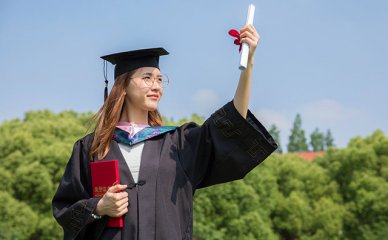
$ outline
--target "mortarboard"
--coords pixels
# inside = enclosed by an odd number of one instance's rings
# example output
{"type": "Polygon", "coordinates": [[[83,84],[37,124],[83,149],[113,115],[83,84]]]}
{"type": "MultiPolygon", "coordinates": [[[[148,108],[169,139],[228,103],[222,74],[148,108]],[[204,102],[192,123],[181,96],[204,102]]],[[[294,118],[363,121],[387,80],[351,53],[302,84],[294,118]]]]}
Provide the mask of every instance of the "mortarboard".
{"type": "Polygon", "coordinates": [[[168,55],[169,53],[163,48],[151,48],[147,49],[142,49],[131,51],[116,53],[108,55],[103,56],[100,58],[104,59],[104,69],[105,85],[105,89],[104,100],[107,96],[107,86],[108,82],[106,74],[106,60],[114,65],[115,65],[114,76],[115,80],[119,76],[123,74],[142,67],[152,67],[159,68],[159,56],[168,55]]]}

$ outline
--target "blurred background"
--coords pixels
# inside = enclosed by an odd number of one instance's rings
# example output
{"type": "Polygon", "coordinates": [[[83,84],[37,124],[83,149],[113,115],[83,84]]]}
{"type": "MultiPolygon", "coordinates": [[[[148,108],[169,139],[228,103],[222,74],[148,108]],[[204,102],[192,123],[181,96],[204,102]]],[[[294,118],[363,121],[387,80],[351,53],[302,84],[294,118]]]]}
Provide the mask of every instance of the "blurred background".
{"type": "MultiPolygon", "coordinates": [[[[161,58],[161,69],[172,79],[159,106],[163,116],[177,120],[195,113],[206,117],[233,97],[240,73],[238,69],[239,53],[227,31],[233,28],[238,29],[244,26],[249,2],[257,5],[254,23],[262,38],[256,54],[250,110],[269,127],[274,122],[280,131],[283,146],[287,143],[291,127],[298,112],[301,116],[306,134],[310,133],[317,127],[322,131],[331,130],[337,146],[345,146],[350,138],[357,135],[365,136],[378,128],[387,133],[388,127],[387,88],[388,70],[388,5],[386,1],[263,1],[196,1],[191,3],[171,0],[161,2],[151,1],[11,1],[3,0],[0,4],[0,76],[3,90],[0,96],[0,122],[20,117],[28,110],[48,109],[55,112],[72,109],[78,112],[97,111],[103,100],[103,63],[99,57],[111,53],[135,49],[162,46],[172,54],[161,58]]],[[[110,88],[113,82],[113,66],[109,66],[110,88]]]]}
{"type": "MultiPolygon", "coordinates": [[[[383,0],[369,1],[325,1],[287,0],[267,1],[252,0],[226,1],[138,1],[126,0],[104,1],[0,0],[0,201],[9,203],[0,208],[0,239],[60,239],[62,232],[51,217],[50,202],[62,174],[75,140],[85,134],[87,120],[103,103],[104,80],[102,55],[142,48],[163,47],[171,53],[160,58],[161,71],[170,76],[170,84],[165,90],[159,109],[168,124],[179,124],[191,120],[201,123],[207,116],[232,99],[239,79],[239,51],[228,33],[229,29],[241,29],[245,24],[248,5],[252,2],[256,7],[254,25],[262,37],[256,51],[250,109],[274,135],[284,153],[297,152],[301,154],[275,154],[245,180],[199,191],[196,200],[194,235],[196,239],[380,239],[387,234],[388,199],[388,141],[384,133],[388,133],[388,2],[383,0]],[[23,217],[13,217],[22,213],[23,217]]],[[[113,83],[113,66],[108,65],[108,76],[110,87],[113,83]]]]}

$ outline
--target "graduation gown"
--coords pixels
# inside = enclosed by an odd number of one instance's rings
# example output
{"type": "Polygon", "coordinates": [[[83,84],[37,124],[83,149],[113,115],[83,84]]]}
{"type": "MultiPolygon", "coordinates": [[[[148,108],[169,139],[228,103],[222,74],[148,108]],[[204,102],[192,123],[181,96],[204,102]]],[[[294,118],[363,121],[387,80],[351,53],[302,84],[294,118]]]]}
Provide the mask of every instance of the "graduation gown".
{"type": "Polygon", "coordinates": [[[121,184],[136,186],[127,190],[129,201],[128,213],[124,215],[124,228],[105,228],[107,216],[99,220],[93,220],[91,215],[95,209],[99,198],[92,198],[89,151],[93,138],[93,134],[88,135],[76,142],[62,179],[52,202],[53,214],[57,221],[64,228],[64,239],[90,239],[163,240],[187,240],[192,239],[193,220],[193,196],[196,189],[243,178],[250,171],[270,155],[277,147],[276,143],[259,121],[248,110],[247,119],[243,118],[238,112],[231,101],[213,114],[200,126],[194,123],[187,123],[175,129],[154,137],[145,141],[140,165],[139,180],[144,185],[136,185],[117,143],[111,140],[109,153],[103,160],[117,159],[119,163],[119,171],[121,184]]]}

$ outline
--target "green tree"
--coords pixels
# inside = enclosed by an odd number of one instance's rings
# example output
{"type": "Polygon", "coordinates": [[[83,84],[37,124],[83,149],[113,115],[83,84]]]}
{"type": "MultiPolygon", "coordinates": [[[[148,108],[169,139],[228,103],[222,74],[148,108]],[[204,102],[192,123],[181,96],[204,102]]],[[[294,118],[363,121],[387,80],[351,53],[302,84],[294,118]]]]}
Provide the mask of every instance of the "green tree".
{"type": "Polygon", "coordinates": [[[278,148],[277,148],[276,152],[281,153],[283,152],[281,145],[280,138],[280,131],[275,124],[272,124],[269,130],[269,132],[274,139],[277,144],[278,144],[278,148]]]}
{"type": "Polygon", "coordinates": [[[38,217],[36,213],[26,204],[18,201],[12,197],[9,193],[0,191],[0,239],[28,239],[35,231],[37,227],[37,223],[38,217]]]}
{"type": "Polygon", "coordinates": [[[306,231],[311,227],[312,217],[313,210],[304,196],[300,193],[296,192],[292,192],[289,196],[285,197],[280,201],[278,202],[278,206],[275,210],[273,214],[273,220],[275,228],[282,237],[282,239],[298,239],[306,231]]]}
{"type": "Polygon", "coordinates": [[[338,192],[338,185],[330,176],[327,171],[315,163],[304,160],[293,154],[288,154],[283,156],[279,156],[272,161],[273,171],[276,175],[277,183],[277,188],[280,192],[280,197],[275,197],[276,206],[270,215],[273,220],[273,225],[276,231],[281,237],[281,239],[340,239],[339,230],[342,230],[344,215],[346,211],[344,207],[341,203],[341,197],[338,192]],[[337,227],[332,226],[323,231],[322,228],[330,225],[333,221],[337,227]],[[324,208],[319,203],[326,203],[324,208]]]}
{"type": "Polygon", "coordinates": [[[49,240],[54,239],[63,239],[63,229],[57,224],[55,219],[51,216],[49,216],[42,214],[43,215],[39,215],[39,219],[35,232],[31,235],[29,239],[36,239],[49,240]]]}
{"type": "Polygon", "coordinates": [[[331,132],[330,129],[328,129],[324,138],[325,149],[327,149],[331,147],[332,147],[336,146],[334,144],[334,140],[331,132]]]}
{"type": "Polygon", "coordinates": [[[13,185],[14,179],[10,171],[9,171],[2,167],[0,167],[0,191],[7,192],[11,194],[12,195],[14,191],[13,189],[13,185]]]}
{"type": "Polygon", "coordinates": [[[306,142],[305,133],[303,129],[302,128],[302,120],[300,114],[297,114],[293,124],[293,126],[291,130],[291,134],[289,138],[289,142],[287,148],[289,153],[290,152],[304,152],[308,151],[308,147],[306,142]]]}
{"type": "MultiPolygon", "coordinates": [[[[382,131],[378,130],[366,138],[356,137],[350,141],[348,147],[343,149],[329,148],[323,157],[311,162],[302,159],[295,154],[273,155],[254,169],[242,180],[197,190],[195,195],[194,212],[194,239],[224,239],[228,240],[241,239],[287,239],[291,240],[336,239],[383,239],[387,236],[388,210],[388,139],[382,131]]],[[[67,111],[56,114],[46,110],[28,112],[24,119],[8,121],[0,125],[0,211],[0,239],[63,239],[62,230],[52,216],[50,202],[65,168],[75,140],[85,135],[91,113],[83,114],[67,111]]],[[[179,125],[192,120],[200,124],[205,120],[201,116],[194,114],[189,118],[184,118],[175,123],[171,118],[170,125],[179,125]]],[[[299,124],[295,124],[301,131],[301,121],[299,115],[299,124]]]]}
{"type": "Polygon", "coordinates": [[[192,114],[190,118],[182,118],[177,121],[173,121],[175,120],[171,118],[169,119],[165,116],[162,117],[164,124],[168,126],[180,126],[186,123],[190,122],[194,122],[198,124],[198,125],[202,125],[204,123],[205,119],[206,118],[195,113],[193,114],[192,114]]]}
{"type": "Polygon", "coordinates": [[[51,199],[54,193],[53,183],[49,174],[45,167],[37,162],[34,162],[27,165],[22,165],[16,170],[15,175],[14,188],[15,193],[14,194],[15,198],[16,198],[27,203],[32,207],[40,212],[51,212],[51,199]]]}
{"type": "Polygon", "coordinates": [[[310,143],[313,152],[322,151],[325,149],[325,139],[324,134],[320,132],[318,128],[316,128],[310,135],[310,143]]]}
{"type": "Polygon", "coordinates": [[[347,212],[344,221],[343,233],[345,239],[382,239],[381,236],[386,236],[388,225],[388,204],[386,200],[388,197],[388,182],[385,174],[388,161],[388,139],[381,131],[377,130],[370,136],[365,138],[357,137],[352,139],[349,143],[348,147],[344,149],[329,149],[323,158],[319,159],[317,163],[328,170],[331,177],[338,183],[342,200],[347,212]]]}
{"type": "Polygon", "coordinates": [[[244,239],[249,240],[262,239],[278,239],[272,230],[269,218],[264,212],[260,206],[260,200],[253,187],[241,180],[225,184],[203,189],[197,191],[194,204],[194,239],[229,239],[233,240],[244,239]]]}
{"type": "Polygon", "coordinates": [[[86,133],[87,125],[92,114],[81,114],[71,111],[66,111],[56,114],[45,110],[27,112],[24,118],[4,122],[0,127],[0,201],[3,203],[0,208],[0,239],[63,239],[63,232],[52,216],[51,207],[51,200],[60,180],[71,152],[72,144],[86,133]]]}

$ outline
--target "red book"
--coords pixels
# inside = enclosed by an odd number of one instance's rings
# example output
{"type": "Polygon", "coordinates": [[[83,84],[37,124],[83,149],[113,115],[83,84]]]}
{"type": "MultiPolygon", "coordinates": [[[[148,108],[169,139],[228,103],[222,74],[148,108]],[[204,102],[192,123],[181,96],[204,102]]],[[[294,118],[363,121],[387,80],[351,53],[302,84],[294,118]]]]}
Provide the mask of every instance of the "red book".
{"type": "MultiPolygon", "coordinates": [[[[118,160],[105,160],[107,161],[90,162],[92,182],[93,197],[102,197],[108,189],[110,187],[117,184],[120,184],[119,170],[118,165],[118,160]]],[[[124,226],[122,217],[109,217],[106,227],[122,228],[124,226]]]]}

